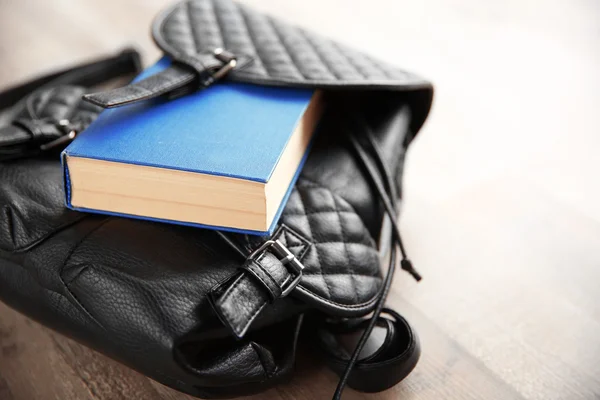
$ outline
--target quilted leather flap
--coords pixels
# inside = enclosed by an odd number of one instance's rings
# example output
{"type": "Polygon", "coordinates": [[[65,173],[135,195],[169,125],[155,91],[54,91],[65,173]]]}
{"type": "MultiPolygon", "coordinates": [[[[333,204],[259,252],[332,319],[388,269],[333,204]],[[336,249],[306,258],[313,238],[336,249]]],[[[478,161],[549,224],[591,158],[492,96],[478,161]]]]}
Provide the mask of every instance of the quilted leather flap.
{"type": "Polygon", "coordinates": [[[186,0],[176,4],[158,16],[153,25],[153,36],[159,47],[176,59],[192,57],[212,52],[217,48],[223,48],[238,56],[250,58],[252,62],[231,71],[226,78],[233,80],[259,84],[340,88],[381,88],[397,90],[430,89],[430,84],[419,77],[328,39],[258,12],[244,5],[227,0],[186,0]]]}
{"type": "Polygon", "coordinates": [[[320,88],[330,90],[381,91],[418,95],[421,101],[414,124],[418,127],[424,120],[430,105],[433,91],[430,83],[413,74],[311,32],[258,12],[247,6],[228,0],[185,0],[171,6],[158,15],[153,24],[152,31],[155,42],[174,62],[172,68],[129,86],[111,91],[89,94],[85,96],[86,100],[106,108],[111,108],[163,95],[174,97],[208,86],[218,79],[223,79],[259,85],[320,88]]]}
{"type": "MultiPolygon", "coordinates": [[[[304,269],[296,295],[311,304],[333,314],[346,316],[363,315],[373,307],[381,286],[380,263],[377,245],[363,221],[349,202],[328,188],[301,176],[286,205],[280,221],[280,228],[273,236],[281,242],[302,262],[304,269]]],[[[247,249],[252,250],[258,247],[257,237],[244,236],[248,243],[247,249]]]]}

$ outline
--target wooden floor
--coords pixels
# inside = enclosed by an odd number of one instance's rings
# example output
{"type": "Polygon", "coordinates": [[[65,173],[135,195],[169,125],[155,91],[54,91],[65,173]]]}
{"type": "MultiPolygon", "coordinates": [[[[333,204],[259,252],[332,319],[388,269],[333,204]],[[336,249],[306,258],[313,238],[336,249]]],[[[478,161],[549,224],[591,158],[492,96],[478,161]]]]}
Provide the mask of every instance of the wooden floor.
{"type": "MultiPolygon", "coordinates": [[[[399,273],[389,302],[411,320],[422,337],[424,357],[412,375],[393,389],[371,396],[347,390],[346,399],[544,399],[600,399],[600,3],[592,0],[508,0],[503,2],[474,0],[307,0],[299,1],[255,0],[246,2],[397,63],[433,80],[437,89],[432,116],[409,152],[402,225],[411,258],[426,278],[418,285],[399,273]]],[[[152,16],[165,4],[156,0],[74,0],[68,1],[0,0],[0,86],[134,43],[144,50],[148,63],[160,55],[149,38],[148,29],[152,16]]],[[[0,400],[68,399],[183,399],[187,398],[59,335],[0,305],[0,400]]],[[[255,398],[312,400],[330,397],[336,377],[323,367],[314,367],[310,359],[301,359],[294,381],[255,398]]]]}

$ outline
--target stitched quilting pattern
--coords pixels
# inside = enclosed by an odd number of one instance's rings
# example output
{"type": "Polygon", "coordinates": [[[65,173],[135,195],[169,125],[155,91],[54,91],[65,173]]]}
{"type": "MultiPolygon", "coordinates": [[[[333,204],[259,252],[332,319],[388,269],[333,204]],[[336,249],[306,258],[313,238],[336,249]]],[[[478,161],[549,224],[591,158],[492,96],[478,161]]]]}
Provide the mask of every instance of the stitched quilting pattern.
{"type": "Polygon", "coordinates": [[[260,13],[240,4],[227,0],[192,0],[179,3],[156,22],[160,28],[154,31],[158,42],[168,54],[192,56],[201,53],[211,53],[215,48],[222,47],[236,54],[251,55],[254,61],[248,66],[230,73],[230,79],[259,79],[264,82],[272,81],[288,81],[317,84],[338,82],[371,85],[377,82],[384,82],[388,85],[397,85],[423,83],[420,78],[340,44],[300,28],[288,24],[260,13]]]}
{"type": "Polygon", "coordinates": [[[301,284],[312,292],[326,299],[352,305],[367,302],[375,296],[380,286],[380,275],[379,256],[374,242],[365,226],[350,204],[327,188],[305,181],[300,178],[289,199],[280,221],[312,242],[307,249],[303,246],[293,246],[289,249],[294,253],[301,249],[303,253],[302,262],[305,267],[301,284]]]}

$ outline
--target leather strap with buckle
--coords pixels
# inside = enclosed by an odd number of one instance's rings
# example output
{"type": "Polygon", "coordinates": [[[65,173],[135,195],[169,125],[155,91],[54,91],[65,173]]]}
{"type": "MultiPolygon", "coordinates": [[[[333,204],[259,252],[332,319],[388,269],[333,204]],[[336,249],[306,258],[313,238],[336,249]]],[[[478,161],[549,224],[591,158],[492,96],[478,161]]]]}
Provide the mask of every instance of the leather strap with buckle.
{"type": "Polygon", "coordinates": [[[47,117],[41,118],[37,113],[34,103],[38,100],[57,92],[68,93],[70,98],[79,99],[89,87],[105,83],[116,78],[130,78],[141,71],[140,53],[132,49],[127,49],[114,56],[109,57],[50,74],[11,88],[0,93],[0,118],[5,125],[0,124],[0,161],[5,161],[36,156],[46,152],[60,151],[82,130],[91,122],[92,107],[88,107],[88,117],[63,119],[59,116],[54,118],[47,117]]]}
{"type": "Polygon", "coordinates": [[[269,291],[272,300],[289,295],[301,280],[304,267],[300,261],[278,240],[268,240],[260,247],[249,256],[243,267],[261,281],[269,291]],[[286,268],[289,274],[280,286],[268,269],[267,271],[261,262],[268,255],[267,251],[277,256],[279,263],[286,268]]]}
{"type": "Polygon", "coordinates": [[[240,68],[252,61],[249,57],[236,55],[219,47],[211,53],[207,53],[190,56],[182,55],[173,58],[172,64],[168,68],[149,77],[120,88],[85,95],[84,100],[104,108],[113,108],[165,95],[172,99],[212,85],[216,81],[223,78],[234,68],[240,68]]]}
{"type": "Polygon", "coordinates": [[[248,256],[242,267],[242,271],[221,283],[211,290],[210,297],[212,306],[223,323],[239,338],[244,336],[250,326],[266,305],[291,294],[301,280],[304,267],[299,259],[294,256],[280,240],[268,240],[248,256]]]}

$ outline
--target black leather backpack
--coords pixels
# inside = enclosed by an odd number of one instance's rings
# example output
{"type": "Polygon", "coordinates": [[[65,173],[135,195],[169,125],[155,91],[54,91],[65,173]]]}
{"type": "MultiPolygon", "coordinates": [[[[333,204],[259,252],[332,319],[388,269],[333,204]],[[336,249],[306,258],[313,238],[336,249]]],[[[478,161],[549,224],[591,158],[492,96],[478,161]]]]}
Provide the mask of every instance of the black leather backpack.
{"type": "Polygon", "coordinates": [[[101,84],[139,72],[139,57],[132,51],[44,77],[0,93],[0,299],[17,310],[177,390],[205,398],[230,397],[263,391],[292,376],[299,337],[303,346],[313,346],[342,378],[334,398],[340,398],[345,383],[359,391],[374,392],[389,388],[407,376],[419,360],[420,348],[416,334],[404,318],[384,306],[396,264],[420,280],[404,251],[396,220],[405,152],[427,116],[433,98],[430,83],[351,49],[226,0],[191,0],[174,5],[159,16],[152,27],[155,41],[174,62],[171,68],[145,80],[108,91],[98,91],[101,84]],[[252,84],[324,88],[328,105],[308,159],[288,201],[275,234],[266,238],[71,211],[65,208],[59,151],[88,125],[104,107],[113,107],[158,96],[177,97],[216,83],[220,78],[252,84]],[[375,327],[385,333],[375,349],[364,349],[375,327]],[[357,336],[356,347],[347,349],[344,337],[357,336]]]}

